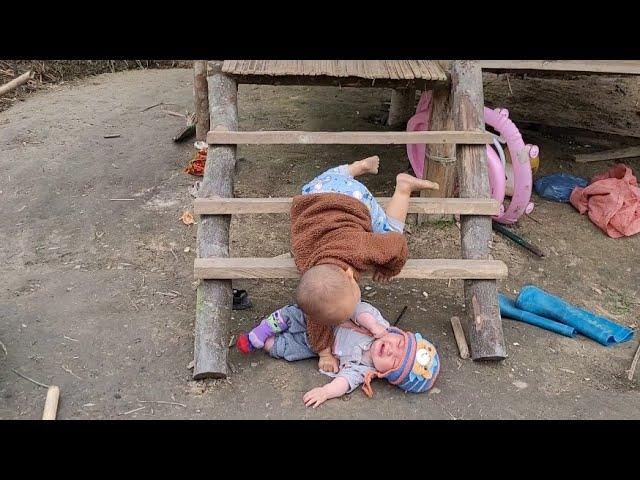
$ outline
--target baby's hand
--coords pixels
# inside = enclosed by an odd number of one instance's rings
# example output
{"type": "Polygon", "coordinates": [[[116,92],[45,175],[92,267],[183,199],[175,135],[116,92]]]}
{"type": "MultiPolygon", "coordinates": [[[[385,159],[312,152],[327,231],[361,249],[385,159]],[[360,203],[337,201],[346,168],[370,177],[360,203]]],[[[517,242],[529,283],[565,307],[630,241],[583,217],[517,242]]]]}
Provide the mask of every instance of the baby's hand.
{"type": "Polygon", "coordinates": [[[320,355],[319,362],[319,369],[328,372],[338,373],[339,369],[339,363],[338,359],[334,357],[330,352],[328,355],[320,355]]]}
{"type": "Polygon", "coordinates": [[[373,276],[373,280],[380,283],[389,283],[392,277],[388,277],[378,271],[375,271],[373,276]]]}
{"type": "Polygon", "coordinates": [[[377,325],[375,329],[370,331],[374,337],[374,338],[378,339],[384,336],[387,332],[386,328],[380,325],[377,325]]]}
{"type": "Polygon", "coordinates": [[[303,401],[306,407],[312,406],[315,408],[323,403],[327,400],[328,396],[325,387],[317,387],[307,392],[303,397],[303,401]]]}

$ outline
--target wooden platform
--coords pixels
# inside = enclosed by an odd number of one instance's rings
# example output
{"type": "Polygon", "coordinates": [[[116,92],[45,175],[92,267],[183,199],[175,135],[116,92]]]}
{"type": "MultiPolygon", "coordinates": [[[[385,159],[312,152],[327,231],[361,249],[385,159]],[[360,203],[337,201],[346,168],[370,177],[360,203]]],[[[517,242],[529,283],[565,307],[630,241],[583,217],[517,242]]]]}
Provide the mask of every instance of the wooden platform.
{"type": "MultiPolygon", "coordinates": [[[[286,214],[290,213],[292,198],[199,198],[194,201],[194,213],[198,215],[266,214],[286,214]]],[[[489,215],[499,215],[499,204],[495,199],[460,198],[411,197],[408,213],[432,214],[489,215]]],[[[377,201],[383,208],[390,201],[390,197],[377,197],[377,201]]]]}
{"type": "MultiPolygon", "coordinates": [[[[196,279],[234,279],[299,278],[300,274],[292,258],[267,258],[238,257],[234,258],[196,258],[194,262],[194,275],[196,279]]],[[[506,278],[508,270],[506,264],[497,260],[438,259],[409,259],[400,274],[395,278],[402,279],[490,279],[506,278]]]]}
{"type": "Polygon", "coordinates": [[[447,82],[447,74],[436,61],[428,60],[225,60],[222,67],[223,72],[233,77],[240,83],[259,83],[280,85],[287,84],[328,84],[346,86],[378,86],[401,87],[416,84],[427,85],[434,82],[447,82]]]}
{"type": "Polygon", "coordinates": [[[483,70],[494,71],[507,71],[511,70],[560,72],[575,73],[614,74],[640,75],[640,61],[636,60],[479,60],[478,63],[483,70]]]}

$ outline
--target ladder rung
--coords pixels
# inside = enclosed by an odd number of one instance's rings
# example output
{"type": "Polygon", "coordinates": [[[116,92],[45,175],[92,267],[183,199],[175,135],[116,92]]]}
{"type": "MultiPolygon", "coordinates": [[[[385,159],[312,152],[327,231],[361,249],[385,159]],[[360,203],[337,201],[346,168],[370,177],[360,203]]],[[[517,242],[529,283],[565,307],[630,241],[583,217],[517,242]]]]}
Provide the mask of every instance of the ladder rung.
{"type": "Polygon", "coordinates": [[[241,132],[235,131],[217,130],[208,132],[206,141],[210,144],[220,144],[224,145],[233,144],[489,144],[493,142],[493,135],[487,132],[473,131],[433,131],[411,132],[315,132],[293,131],[249,131],[241,132]]]}
{"type": "MultiPolygon", "coordinates": [[[[293,259],[289,258],[196,258],[194,264],[194,275],[196,279],[252,279],[275,278],[299,278],[299,274],[293,259]]],[[[498,279],[507,277],[507,265],[501,261],[495,260],[437,259],[409,259],[397,278],[428,279],[498,279]]]]}
{"type": "MultiPolygon", "coordinates": [[[[292,198],[199,198],[194,201],[194,213],[200,215],[217,215],[285,213],[290,213],[292,198]]],[[[499,215],[499,205],[497,201],[492,199],[444,198],[411,197],[409,205],[409,213],[434,214],[487,215],[499,215]]],[[[390,201],[390,197],[382,197],[375,199],[384,207],[390,201]]]]}

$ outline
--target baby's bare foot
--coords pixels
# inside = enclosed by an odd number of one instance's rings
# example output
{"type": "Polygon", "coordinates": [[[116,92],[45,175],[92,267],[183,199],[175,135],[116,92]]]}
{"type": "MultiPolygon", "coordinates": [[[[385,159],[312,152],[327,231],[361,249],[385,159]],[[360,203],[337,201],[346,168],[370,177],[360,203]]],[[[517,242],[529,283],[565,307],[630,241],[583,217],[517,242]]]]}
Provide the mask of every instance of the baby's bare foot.
{"type": "Polygon", "coordinates": [[[363,165],[363,173],[377,174],[379,169],[379,164],[380,160],[378,156],[372,156],[362,160],[361,161],[363,165]]]}
{"type": "Polygon", "coordinates": [[[438,190],[439,186],[437,183],[426,180],[419,179],[411,175],[405,173],[397,174],[396,181],[396,189],[401,191],[410,193],[414,191],[420,190],[431,189],[438,190]]]}

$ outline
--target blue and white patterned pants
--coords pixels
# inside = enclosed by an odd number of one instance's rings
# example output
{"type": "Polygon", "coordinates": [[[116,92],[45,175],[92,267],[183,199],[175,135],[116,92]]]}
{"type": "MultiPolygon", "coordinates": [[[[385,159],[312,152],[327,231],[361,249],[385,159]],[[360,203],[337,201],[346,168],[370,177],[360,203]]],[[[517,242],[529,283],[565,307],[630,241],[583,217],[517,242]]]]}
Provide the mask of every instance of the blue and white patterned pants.
{"type": "Polygon", "coordinates": [[[318,176],[302,188],[302,194],[329,193],[338,193],[347,195],[357,199],[363,203],[369,211],[371,216],[373,232],[378,233],[395,232],[402,233],[404,228],[404,223],[392,218],[388,217],[385,212],[375,199],[368,189],[361,183],[356,180],[349,173],[347,165],[342,165],[330,169],[318,176]]]}

